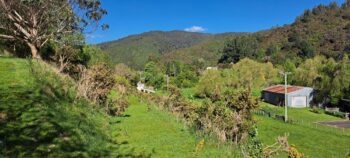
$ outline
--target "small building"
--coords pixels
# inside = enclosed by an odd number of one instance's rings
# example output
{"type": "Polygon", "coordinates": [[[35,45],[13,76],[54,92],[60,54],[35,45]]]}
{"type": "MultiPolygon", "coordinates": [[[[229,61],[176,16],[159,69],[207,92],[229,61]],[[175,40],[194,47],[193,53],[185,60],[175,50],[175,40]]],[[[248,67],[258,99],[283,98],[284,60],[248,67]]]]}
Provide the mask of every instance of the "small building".
{"type": "Polygon", "coordinates": [[[141,92],[148,93],[155,93],[154,88],[152,87],[147,87],[144,83],[138,82],[137,85],[137,90],[141,92]]]}
{"type": "Polygon", "coordinates": [[[206,70],[218,70],[218,67],[207,67],[206,70]]]}
{"type": "MultiPolygon", "coordinates": [[[[294,86],[287,86],[287,106],[290,107],[300,108],[305,107],[309,107],[312,103],[313,97],[315,92],[313,88],[308,87],[294,86]]],[[[276,85],[269,87],[265,88],[262,92],[262,98],[265,102],[276,105],[280,106],[284,106],[285,100],[285,86],[283,85],[276,85]]]]}

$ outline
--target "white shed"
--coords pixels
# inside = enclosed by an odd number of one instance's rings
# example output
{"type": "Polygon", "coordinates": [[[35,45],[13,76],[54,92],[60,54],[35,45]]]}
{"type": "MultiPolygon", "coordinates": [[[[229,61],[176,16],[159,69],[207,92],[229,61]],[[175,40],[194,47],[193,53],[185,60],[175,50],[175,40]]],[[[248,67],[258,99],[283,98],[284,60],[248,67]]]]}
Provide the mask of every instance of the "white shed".
{"type": "MultiPolygon", "coordinates": [[[[314,89],[309,87],[293,86],[287,86],[287,105],[290,107],[302,108],[303,107],[309,107],[312,103],[313,98],[314,94],[314,89]]],[[[285,95],[285,89],[284,85],[276,85],[264,89],[262,92],[262,97],[264,101],[275,105],[280,105],[280,106],[284,105],[285,95]]]]}

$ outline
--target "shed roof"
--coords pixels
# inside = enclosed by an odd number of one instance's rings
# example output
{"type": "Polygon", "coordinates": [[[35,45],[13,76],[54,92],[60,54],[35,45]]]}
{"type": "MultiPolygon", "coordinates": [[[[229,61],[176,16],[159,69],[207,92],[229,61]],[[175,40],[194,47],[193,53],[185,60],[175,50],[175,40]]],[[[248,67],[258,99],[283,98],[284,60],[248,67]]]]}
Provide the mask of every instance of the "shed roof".
{"type": "MultiPolygon", "coordinates": [[[[263,91],[269,92],[276,93],[284,94],[285,92],[284,85],[274,85],[276,86],[271,86],[264,89],[263,91]]],[[[287,93],[289,93],[297,91],[302,89],[305,87],[297,86],[287,86],[287,93]]]]}

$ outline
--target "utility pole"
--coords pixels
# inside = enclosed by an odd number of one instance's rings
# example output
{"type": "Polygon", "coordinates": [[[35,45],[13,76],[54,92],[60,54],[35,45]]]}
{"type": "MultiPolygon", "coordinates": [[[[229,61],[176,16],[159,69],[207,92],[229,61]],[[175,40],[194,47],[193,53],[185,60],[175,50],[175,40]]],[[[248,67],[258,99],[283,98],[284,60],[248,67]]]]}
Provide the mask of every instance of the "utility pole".
{"type": "Polygon", "coordinates": [[[287,83],[287,78],[290,73],[291,75],[291,72],[280,72],[280,74],[284,75],[285,85],[284,87],[285,91],[285,122],[289,121],[288,120],[288,109],[287,107],[288,103],[288,99],[287,92],[288,94],[287,88],[288,84],[287,83]]]}
{"type": "Polygon", "coordinates": [[[170,76],[166,75],[167,88],[167,91],[169,91],[169,77],[170,76]]]}

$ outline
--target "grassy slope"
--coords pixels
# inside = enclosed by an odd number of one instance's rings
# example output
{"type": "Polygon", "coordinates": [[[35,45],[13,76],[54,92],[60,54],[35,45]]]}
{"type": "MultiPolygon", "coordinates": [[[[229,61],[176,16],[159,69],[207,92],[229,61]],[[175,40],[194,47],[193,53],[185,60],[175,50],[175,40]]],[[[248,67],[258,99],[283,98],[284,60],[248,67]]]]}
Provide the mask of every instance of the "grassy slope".
{"type": "MultiPolygon", "coordinates": [[[[115,139],[110,134],[109,118],[97,109],[92,107],[88,102],[74,101],[68,96],[64,95],[61,90],[63,85],[58,82],[62,81],[60,77],[52,73],[36,76],[44,79],[45,82],[38,82],[30,71],[28,61],[24,59],[8,58],[0,58],[0,114],[10,116],[4,120],[0,119],[0,157],[6,156],[15,157],[66,157],[70,156],[83,157],[107,157],[119,154],[117,148],[118,144],[112,143],[115,139]]],[[[50,67],[45,67],[48,72],[50,67]]]]}
{"type": "MultiPolygon", "coordinates": [[[[285,133],[289,133],[289,142],[297,147],[301,151],[307,155],[311,157],[344,157],[350,150],[350,131],[326,126],[317,124],[314,122],[323,121],[340,120],[338,118],[324,114],[317,114],[310,112],[308,108],[302,109],[289,109],[288,115],[291,120],[299,121],[301,123],[295,124],[285,124],[284,122],[263,116],[255,116],[258,122],[259,136],[265,144],[269,144],[273,143],[275,138],[285,133]]],[[[277,107],[263,103],[262,107],[268,107],[272,109],[275,109],[278,114],[282,115],[284,110],[280,107],[277,107]]]]}
{"type": "MultiPolygon", "coordinates": [[[[128,117],[116,118],[116,121],[120,121],[119,128],[121,135],[119,139],[128,141],[130,147],[135,148],[136,152],[146,151],[148,153],[154,152],[151,157],[159,157],[163,158],[168,157],[191,157],[195,150],[196,146],[202,139],[193,134],[182,122],[177,120],[173,115],[156,109],[152,105],[149,109],[145,104],[137,102],[137,98],[133,98],[131,102],[132,104],[125,113],[128,117]]],[[[238,157],[239,152],[236,152],[234,148],[230,147],[229,145],[213,143],[213,141],[209,139],[205,139],[205,144],[200,153],[200,157],[238,157]]]]}
{"type": "Polygon", "coordinates": [[[31,85],[32,78],[30,77],[29,72],[28,65],[26,64],[26,60],[22,59],[1,58],[0,58],[0,75],[1,73],[0,81],[0,85],[2,86],[6,86],[25,85],[31,85]],[[25,76],[27,77],[22,77],[25,76]]]}

